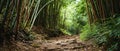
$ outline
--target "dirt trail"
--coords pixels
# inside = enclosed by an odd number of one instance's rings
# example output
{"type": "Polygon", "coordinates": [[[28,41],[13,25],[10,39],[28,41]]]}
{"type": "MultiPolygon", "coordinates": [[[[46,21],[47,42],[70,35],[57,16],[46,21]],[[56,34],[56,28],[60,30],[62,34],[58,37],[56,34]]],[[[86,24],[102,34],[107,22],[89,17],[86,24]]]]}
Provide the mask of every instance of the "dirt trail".
{"type": "Polygon", "coordinates": [[[22,47],[18,49],[20,49],[24,51],[100,51],[97,49],[92,45],[90,44],[92,43],[86,43],[82,42],[79,40],[79,36],[78,35],[70,36],[67,35],[58,37],[49,38],[49,40],[41,40],[41,38],[39,36],[38,34],[37,37],[35,40],[31,41],[27,41],[24,43],[20,43],[19,41],[19,47],[22,47]]]}
{"type": "Polygon", "coordinates": [[[92,51],[94,49],[91,50],[90,46],[93,46],[90,44],[85,44],[80,41],[78,36],[60,36],[62,37],[53,38],[49,40],[46,41],[48,42],[42,43],[41,48],[42,49],[44,50],[42,51],[46,50],[44,51],[82,51],[80,50],[84,51],[88,51],[88,50],[92,51]]]}
{"type": "Polygon", "coordinates": [[[81,42],[78,35],[74,35],[72,36],[66,35],[58,37],[49,38],[48,40],[43,39],[41,36],[42,35],[34,35],[37,37],[32,41],[18,42],[17,42],[15,46],[10,48],[11,49],[1,50],[4,51],[101,51],[97,49],[95,49],[97,48],[92,45],[90,44],[92,43],[89,43],[81,42]]]}

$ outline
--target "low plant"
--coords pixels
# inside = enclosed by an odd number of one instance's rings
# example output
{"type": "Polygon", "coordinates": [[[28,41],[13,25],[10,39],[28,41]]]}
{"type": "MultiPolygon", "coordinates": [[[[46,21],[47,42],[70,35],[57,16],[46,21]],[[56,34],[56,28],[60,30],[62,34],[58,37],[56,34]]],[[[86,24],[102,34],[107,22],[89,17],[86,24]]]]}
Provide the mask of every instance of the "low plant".
{"type": "Polygon", "coordinates": [[[114,17],[108,18],[104,24],[97,23],[97,24],[88,25],[88,24],[85,26],[84,27],[81,34],[80,35],[81,40],[85,41],[86,40],[94,39],[94,42],[97,46],[102,47],[100,46],[105,46],[107,51],[116,51],[120,50],[119,48],[120,44],[120,18],[119,17],[120,15],[115,15],[114,17]]]}

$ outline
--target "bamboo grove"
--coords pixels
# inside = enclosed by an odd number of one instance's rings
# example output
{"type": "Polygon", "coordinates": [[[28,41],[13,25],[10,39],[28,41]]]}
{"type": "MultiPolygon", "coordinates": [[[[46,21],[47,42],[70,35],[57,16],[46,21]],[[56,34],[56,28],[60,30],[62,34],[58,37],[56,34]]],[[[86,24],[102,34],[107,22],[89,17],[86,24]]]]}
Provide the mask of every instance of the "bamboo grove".
{"type": "Polygon", "coordinates": [[[57,27],[57,21],[58,17],[57,17],[59,13],[60,5],[57,0],[44,0],[46,1],[42,0],[0,0],[0,21],[1,19],[0,24],[0,38],[2,43],[3,41],[3,40],[7,39],[11,39],[11,37],[15,37],[16,38],[18,37],[20,32],[23,31],[27,30],[28,32],[31,31],[32,28],[34,24],[37,24],[38,26],[38,24],[42,26],[46,26],[47,27],[45,24],[49,25],[47,26],[52,26],[52,24],[55,24],[54,28],[56,25],[57,27]],[[51,12],[55,12],[57,14],[55,14],[51,12]],[[34,22],[37,20],[37,23],[34,22]],[[53,8],[54,10],[54,11],[52,10],[53,8]],[[56,5],[58,6],[55,6],[56,5]],[[44,14],[46,15],[43,15],[44,14]],[[49,16],[51,17],[48,17],[49,16]],[[54,22],[51,22],[52,21],[54,22]],[[43,23],[44,22],[46,23],[43,23]]]}
{"type": "MultiPolygon", "coordinates": [[[[87,40],[94,38],[96,42],[95,43],[102,46],[106,46],[104,48],[108,50],[111,50],[113,46],[118,47],[118,45],[120,45],[120,25],[120,0],[81,0],[81,2],[77,2],[77,0],[0,0],[0,42],[5,42],[5,40],[9,40],[9,41],[18,39],[20,35],[21,37],[23,33],[24,34],[29,34],[36,25],[37,29],[38,27],[42,27],[46,33],[47,30],[49,35],[49,33],[51,33],[50,35],[55,33],[59,31],[62,32],[64,34],[63,32],[67,32],[68,31],[67,29],[70,29],[71,32],[77,31],[76,35],[80,33],[80,38],[87,39],[89,39],[87,40]],[[68,8],[66,7],[70,8],[66,5],[72,5],[71,3],[79,3],[78,5],[74,5],[75,6],[71,8],[77,7],[74,10],[70,9],[75,12],[76,12],[74,15],[74,12],[70,18],[71,18],[71,23],[65,23],[67,19],[67,17],[69,17],[68,11],[65,11],[68,9],[66,9],[63,13],[61,9],[68,8]],[[87,20],[86,22],[87,18],[83,20],[82,19],[83,17],[88,17],[88,23],[87,20]],[[65,30],[62,31],[62,29],[66,29],[65,30]],[[86,15],[87,13],[88,15],[88,16],[86,15]],[[82,6],[79,5],[81,4],[82,6]],[[61,15],[62,12],[62,17],[61,15]],[[86,5],[86,9],[85,7],[86,5]],[[68,28],[67,26],[68,24],[68,28]],[[76,10],[78,11],[75,11],[76,10]],[[78,28],[80,29],[77,29],[78,28]]],[[[120,50],[116,48],[116,49],[113,50],[120,50]]]]}
{"type": "MultiPolygon", "coordinates": [[[[40,25],[46,29],[54,29],[52,30],[57,29],[58,29],[59,21],[60,21],[59,14],[60,16],[59,12],[60,14],[61,2],[63,1],[59,0],[54,0],[54,1],[50,3],[52,4],[47,5],[41,12],[38,17],[35,23],[36,26],[39,26],[40,25]],[[43,24],[43,22],[44,22],[44,23],[43,24]]],[[[49,1],[50,0],[43,0],[45,1],[42,0],[41,3],[41,5],[44,5],[45,3],[49,1]]],[[[42,7],[43,6],[41,6],[41,7],[42,7]]]]}
{"type": "Polygon", "coordinates": [[[108,51],[118,51],[120,50],[119,48],[120,42],[119,44],[120,40],[120,19],[119,15],[120,17],[120,0],[86,0],[87,7],[88,17],[89,15],[88,20],[90,21],[88,21],[90,26],[87,25],[84,29],[82,35],[81,33],[81,37],[85,37],[83,39],[87,38],[90,39],[94,39],[94,41],[97,45],[101,47],[102,46],[104,47],[105,51],[107,50],[108,51]]]}
{"type": "Polygon", "coordinates": [[[87,6],[89,18],[90,24],[93,23],[97,22],[98,21],[102,23],[106,22],[104,21],[107,20],[108,17],[109,19],[112,15],[112,18],[115,14],[119,14],[120,12],[120,1],[118,0],[88,0],[86,1],[88,6],[87,6]]]}

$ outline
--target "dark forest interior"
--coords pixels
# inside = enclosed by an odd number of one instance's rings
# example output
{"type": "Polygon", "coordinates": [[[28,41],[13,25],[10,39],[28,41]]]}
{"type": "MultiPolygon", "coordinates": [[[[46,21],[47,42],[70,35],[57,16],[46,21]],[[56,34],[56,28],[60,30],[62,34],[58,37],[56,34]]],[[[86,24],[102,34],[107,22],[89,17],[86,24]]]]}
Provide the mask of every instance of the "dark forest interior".
{"type": "Polygon", "coordinates": [[[120,49],[120,0],[0,0],[0,51],[119,51],[120,49]]]}

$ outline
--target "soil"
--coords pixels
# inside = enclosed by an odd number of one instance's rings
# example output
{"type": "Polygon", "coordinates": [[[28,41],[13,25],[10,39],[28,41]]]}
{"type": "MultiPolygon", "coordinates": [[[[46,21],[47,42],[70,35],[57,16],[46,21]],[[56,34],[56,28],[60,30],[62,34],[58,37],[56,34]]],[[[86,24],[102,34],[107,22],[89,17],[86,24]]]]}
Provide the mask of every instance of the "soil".
{"type": "Polygon", "coordinates": [[[48,39],[44,39],[44,37],[42,35],[38,34],[34,35],[35,37],[36,38],[32,41],[22,41],[24,42],[18,41],[16,42],[11,45],[5,45],[5,46],[0,48],[0,51],[103,51],[101,50],[96,47],[92,45],[93,44],[89,42],[88,44],[88,42],[86,43],[81,41],[79,37],[79,35],[72,35],[74,36],[65,35],[57,37],[53,37],[48,39]]]}

